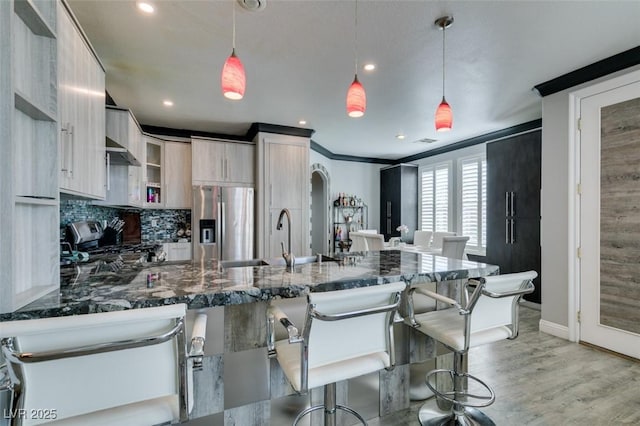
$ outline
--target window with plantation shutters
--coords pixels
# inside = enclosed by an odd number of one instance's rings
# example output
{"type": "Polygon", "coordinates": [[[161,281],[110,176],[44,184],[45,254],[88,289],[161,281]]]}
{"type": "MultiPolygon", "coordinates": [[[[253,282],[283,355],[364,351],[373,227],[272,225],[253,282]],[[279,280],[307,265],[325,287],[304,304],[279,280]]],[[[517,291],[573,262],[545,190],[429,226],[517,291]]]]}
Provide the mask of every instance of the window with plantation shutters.
{"type": "Polygon", "coordinates": [[[448,162],[422,168],[420,172],[420,229],[432,231],[449,231],[450,209],[450,183],[451,163],[448,162]]]}
{"type": "Polygon", "coordinates": [[[458,179],[459,193],[458,208],[459,213],[458,220],[458,234],[469,236],[469,240],[467,244],[467,250],[474,252],[484,252],[486,245],[486,160],[484,155],[481,155],[459,160],[458,169],[459,176],[458,179]]]}

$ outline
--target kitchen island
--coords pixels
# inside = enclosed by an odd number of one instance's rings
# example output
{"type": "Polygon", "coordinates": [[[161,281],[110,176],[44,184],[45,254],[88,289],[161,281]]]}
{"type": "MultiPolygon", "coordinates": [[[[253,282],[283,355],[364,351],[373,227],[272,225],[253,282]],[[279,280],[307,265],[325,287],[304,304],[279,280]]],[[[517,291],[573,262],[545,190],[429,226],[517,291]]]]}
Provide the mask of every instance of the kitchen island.
{"type": "Polygon", "coordinates": [[[0,321],[17,320],[72,315],[184,303],[191,309],[197,309],[264,301],[278,297],[287,298],[303,296],[313,291],[329,291],[367,286],[403,280],[408,283],[449,281],[495,274],[498,270],[497,266],[418,253],[387,250],[379,252],[365,252],[361,254],[341,255],[334,261],[297,265],[294,273],[287,272],[284,266],[265,266],[222,268],[216,260],[181,262],[145,263],[139,261],[139,256],[121,259],[122,266],[114,271],[104,267],[101,271],[82,272],[71,269],[62,276],[60,290],[49,294],[14,312],[0,314],[0,321]]]}
{"type": "MultiPolygon", "coordinates": [[[[310,292],[331,291],[401,281],[414,285],[430,283],[449,295],[460,287],[452,284],[471,277],[479,277],[498,273],[498,266],[446,258],[422,253],[388,250],[384,251],[340,255],[335,261],[328,260],[296,266],[295,272],[288,272],[284,266],[265,266],[222,268],[217,261],[147,263],[137,258],[124,258],[115,262],[119,268],[103,268],[99,271],[65,271],[60,289],[14,312],[0,315],[0,321],[6,321],[72,315],[184,303],[189,307],[187,322],[192,321],[196,312],[205,312],[208,316],[204,369],[195,375],[195,404],[192,417],[206,419],[206,424],[279,424],[286,421],[279,414],[291,411],[291,404],[305,403],[308,398],[294,396],[277,362],[267,358],[266,347],[266,311],[271,298],[304,306],[304,296],[310,292]]],[[[373,377],[364,377],[368,387],[373,382],[376,389],[363,392],[358,378],[338,384],[338,403],[347,402],[367,418],[372,418],[409,407],[409,364],[431,359],[440,354],[434,342],[398,321],[395,325],[396,353],[396,367],[390,371],[382,370],[373,377]]],[[[323,393],[320,389],[311,391],[312,400],[323,393]]]]}

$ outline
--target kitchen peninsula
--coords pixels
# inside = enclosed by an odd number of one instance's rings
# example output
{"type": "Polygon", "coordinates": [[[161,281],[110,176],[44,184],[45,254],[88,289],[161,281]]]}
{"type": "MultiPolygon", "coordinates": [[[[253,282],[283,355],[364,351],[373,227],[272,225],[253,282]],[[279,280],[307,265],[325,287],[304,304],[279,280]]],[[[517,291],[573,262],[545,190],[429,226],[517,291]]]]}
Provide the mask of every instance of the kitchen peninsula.
{"type": "MultiPolygon", "coordinates": [[[[16,311],[0,315],[0,330],[4,321],[31,319],[150,307],[185,302],[189,309],[186,322],[192,321],[197,312],[206,312],[208,317],[207,334],[203,369],[194,375],[194,407],[191,418],[207,418],[207,424],[263,424],[270,419],[271,424],[279,424],[279,408],[292,402],[287,397],[294,394],[277,361],[268,359],[266,348],[266,314],[268,301],[272,299],[304,303],[304,298],[294,299],[312,292],[320,292],[375,285],[402,280],[409,284],[435,283],[439,291],[448,292],[456,287],[452,282],[498,273],[498,266],[446,258],[422,253],[388,250],[386,251],[343,254],[333,260],[297,265],[294,273],[287,272],[285,266],[258,266],[223,268],[215,260],[187,262],[147,263],[125,259],[125,265],[117,272],[109,271],[86,276],[62,277],[63,284],[60,289],[16,311]]],[[[368,406],[360,410],[368,419],[409,408],[409,364],[431,359],[440,354],[434,342],[397,321],[394,328],[396,343],[396,366],[392,371],[381,370],[374,381],[379,390],[367,394],[368,406]]],[[[358,381],[341,383],[343,395],[358,391],[358,381]]],[[[310,394],[315,398],[315,393],[323,391],[313,389],[310,394]]]]}

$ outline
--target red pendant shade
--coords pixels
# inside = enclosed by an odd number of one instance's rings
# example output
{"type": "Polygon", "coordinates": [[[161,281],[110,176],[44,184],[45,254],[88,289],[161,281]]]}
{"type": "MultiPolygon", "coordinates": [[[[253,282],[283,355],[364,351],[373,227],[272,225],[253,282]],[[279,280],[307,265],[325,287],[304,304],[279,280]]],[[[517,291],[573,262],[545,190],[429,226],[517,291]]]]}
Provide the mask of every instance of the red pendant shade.
{"type": "Polygon", "coordinates": [[[346,104],[347,112],[349,117],[357,118],[363,116],[365,112],[366,108],[366,94],[364,89],[360,82],[359,82],[356,74],[353,82],[349,88],[347,93],[346,104]]]}
{"type": "Polygon", "coordinates": [[[452,111],[450,106],[443,97],[441,102],[436,111],[435,118],[436,131],[440,132],[445,131],[451,130],[452,126],[452,111]]]}
{"type": "Polygon", "coordinates": [[[243,98],[246,84],[246,80],[244,68],[239,58],[235,54],[235,49],[233,49],[231,54],[227,59],[222,70],[221,81],[222,91],[224,96],[229,99],[235,100],[239,100],[243,98]]]}

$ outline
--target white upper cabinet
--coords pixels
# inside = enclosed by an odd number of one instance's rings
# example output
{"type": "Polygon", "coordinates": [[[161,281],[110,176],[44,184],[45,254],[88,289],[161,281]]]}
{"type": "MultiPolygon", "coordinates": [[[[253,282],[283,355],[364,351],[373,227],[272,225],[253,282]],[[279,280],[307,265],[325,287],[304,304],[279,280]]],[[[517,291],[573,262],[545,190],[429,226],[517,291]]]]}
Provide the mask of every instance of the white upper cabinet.
{"type": "Polygon", "coordinates": [[[107,177],[108,181],[105,201],[96,204],[119,206],[142,207],[144,199],[142,186],[144,178],[142,169],[140,165],[144,158],[142,149],[144,145],[143,136],[137,122],[129,110],[110,106],[106,106],[106,138],[108,165],[107,177]]]}
{"type": "Polygon", "coordinates": [[[191,146],[189,143],[174,142],[166,141],[164,146],[165,208],[190,209],[192,205],[192,188],[191,163],[192,159],[191,146]]]}
{"type": "Polygon", "coordinates": [[[63,3],[58,9],[58,118],[60,135],[59,142],[59,184],[61,192],[97,199],[104,199],[106,187],[105,138],[105,75],[104,70],[66,7],[63,3]]]}
{"type": "Polygon", "coordinates": [[[236,142],[194,137],[192,141],[192,181],[194,185],[246,186],[253,186],[255,182],[255,144],[246,142],[236,142]]]}
{"type": "Polygon", "coordinates": [[[146,153],[144,165],[144,187],[145,207],[161,208],[165,207],[165,198],[166,192],[164,186],[165,179],[163,166],[165,157],[164,150],[164,142],[156,140],[150,137],[143,137],[143,142],[145,146],[146,153]]]}
{"type": "Polygon", "coordinates": [[[106,106],[106,141],[107,149],[111,151],[111,164],[125,164],[139,166],[142,164],[145,150],[145,145],[139,125],[130,110],[112,106],[106,106]],[[117,154],[121,156],[116,158],[117,154]]]}

